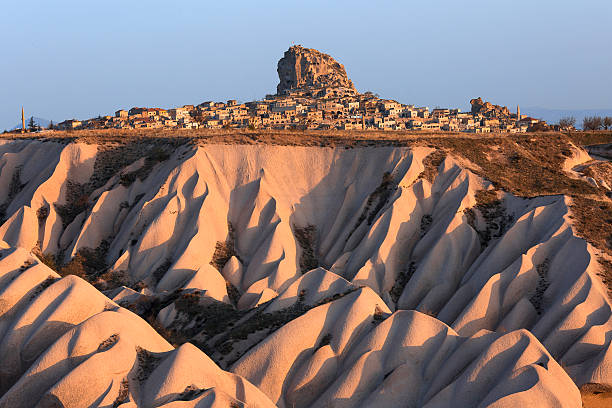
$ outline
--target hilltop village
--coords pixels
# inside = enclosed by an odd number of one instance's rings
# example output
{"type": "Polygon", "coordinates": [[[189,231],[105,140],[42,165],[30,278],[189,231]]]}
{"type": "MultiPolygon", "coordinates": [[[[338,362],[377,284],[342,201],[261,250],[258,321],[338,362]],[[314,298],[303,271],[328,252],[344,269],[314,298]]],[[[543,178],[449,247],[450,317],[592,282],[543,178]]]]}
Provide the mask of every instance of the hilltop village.
{"type": "Polygon", "coordinates": [[[353,130],[357,129],[450,131],[479,133],[498,132],[524,132],[532,130],[543,130],[548,126],[543,122],[533,118],[522,116],[518,108],[516,113],[512,113],[506,108],[483,101],[479,98],[471,100],[471,112],[462,112],[458,109],[435,108],[431,111],[426,107],[402,104],[394,100],[382,99],[370,92],[359,93],[348,78],[344,67],[327,54],[299,46],[292,46],[278,63],[279,84],[275,95],[267,95],[263,100],[241,103],[231,99],[226,102],[207,101],[196,105],[186,105],[171,109],[136,107],[116,111],[114,116],[103,116],[81,121],[72,119],[61,122],[55,127],[60,130],[113,128],[122,129],[159,128],[206,128],[210,129],[233,128],[264,129],[326,129],[353,130]]]}

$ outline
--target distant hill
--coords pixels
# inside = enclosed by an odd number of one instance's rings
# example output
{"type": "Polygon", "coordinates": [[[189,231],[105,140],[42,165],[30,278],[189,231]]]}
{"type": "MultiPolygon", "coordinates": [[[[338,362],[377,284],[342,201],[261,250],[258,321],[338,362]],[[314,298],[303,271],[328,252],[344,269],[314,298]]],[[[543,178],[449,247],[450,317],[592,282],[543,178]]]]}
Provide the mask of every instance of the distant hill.
{"type": "Polygon", "coordinates": [[[536,118],[545,120],[549,124],[557,124],[561,118],[571,116],[576,117],[576,127],[581,128],[584,117],[589,116],[612,116],[612,109],[571,110],[555,109],[550,109],[538,107],[526,107],[521,109],[521,113],[536,118]]]}
{"type": "MultiPolygon", "coordinates": [[[[51,120],[46,119],[37,117],[33,117],[35,122],[39,127],[46,128],[48,127],[51,121],[51,120]]],[[[14,130],[21,129],[23,124],[19,123],[10,130],[14,130]]],[[[26,117],[26,129],[30,120],[30,117],[26,117]]],[[[58,122],[54,121],[52,121],[56,124],[58,122]]]]}

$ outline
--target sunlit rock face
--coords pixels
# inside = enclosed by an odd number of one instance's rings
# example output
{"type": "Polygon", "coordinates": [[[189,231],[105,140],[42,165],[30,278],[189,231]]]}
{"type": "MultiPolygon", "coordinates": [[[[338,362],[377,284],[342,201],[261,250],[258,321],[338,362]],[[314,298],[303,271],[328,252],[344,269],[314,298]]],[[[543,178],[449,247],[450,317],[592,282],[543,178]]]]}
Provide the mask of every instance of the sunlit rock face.
{"type": "Polygon", "coordinates": [[[496,105],[489,102],[484,101],[479,97],[474,99],[470,100],[471,108],[471,112],[475,114],[480,114],[485,116],[494,117],[505,117],[510,116],[510,112],[508,108],[504,106],[496,105]]]}
{"type": "Polygon", "coordinates": [[[291,47],[285,52],[283,58],[279,59],[277,70],[280,82],[277,86],[277,93],[280,94],[287,90],[301,88],[342,87],[355,90],[353,84],[347,75],[344,66],[328,55],[315,50],[296,45],[291,47]]]}
{"type": "Polygon", "coordinates": [[[222,144],[169,146],[151,143],[106,145],[33,141],[7,141],[0,144],[0,193],[3,216],[0,232],[0,390],[2,407],[60,403],[66,406],[210,406],[349,407],[406,405],[415,407],[482,406],[580,406],[579,386],[588,383],[612,384],[611,311],[592,248],[573,232],[567,197],[553,196],[524,199],[499,191],[452,156],[431,162],[437,151],[429,147],[374,147],[344,148],[222,144]]]}

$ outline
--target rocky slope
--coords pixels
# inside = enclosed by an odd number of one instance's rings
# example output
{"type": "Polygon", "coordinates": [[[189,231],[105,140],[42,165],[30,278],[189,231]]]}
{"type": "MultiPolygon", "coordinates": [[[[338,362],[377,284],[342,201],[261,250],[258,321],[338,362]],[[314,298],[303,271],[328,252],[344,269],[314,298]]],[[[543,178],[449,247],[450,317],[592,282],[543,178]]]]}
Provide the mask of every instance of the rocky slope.
{"type": "Polygon", "coordinates": [[[0,407],[45,407],[122,406],[171,407],[179,400],[182,407],[242,406],[242,401],[249,401],[250,406],[273,407],[272,402],[255,387],[243,378],[220,369],[206,355],[188,343],[175,349],[138,316],[120,307],[82,279],[70,274],[62,278],[22,248],[12,248],[3,243],[0,255],[0,351],[3,363],[0,372],[0,407]]]}
{"type": "Polygon", "coordinates": [[[278,63],[277,70],[280,81],[277,87],[277,93],[281,95],[284,91],[297,88],[345,87],[344,88],[354,89],[353,83],[347,76],[344,66],[328,55],[320,52],[314,49],[305,48],[299,45],[288,48],[278,63]]]}
{"type": "Polygon", "coordinates": [[[503,191],[468,169],[478,167],[461,156],[443,153],[432,145],[345,148],[217,144],[169,146],[162,143],[98,144],[19,140],[0,143],[0,193],[5,220],[0,227],[0,351],[5,362],[0,372],[0,406],[50,405],[59,401],[66,406],[240,406],[319,407],[408,406],[444,407],[448,405],[514,407],[538,401],[538,406],[580,406],[580,386],[591,383],[612,384],[612,309],[600,277],[599,251],[576,235],[570,197],[559,195],[522,198],[503,191]]]}

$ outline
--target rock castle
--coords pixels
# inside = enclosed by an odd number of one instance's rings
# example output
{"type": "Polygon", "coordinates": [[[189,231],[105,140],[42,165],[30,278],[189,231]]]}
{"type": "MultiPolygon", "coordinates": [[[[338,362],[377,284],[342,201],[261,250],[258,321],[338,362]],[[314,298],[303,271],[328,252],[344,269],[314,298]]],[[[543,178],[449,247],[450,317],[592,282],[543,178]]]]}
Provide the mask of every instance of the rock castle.
{"type": "Polygon", "coordinates": [[[118,110],[114,116],[102,116],[83,121],[67,120],[58,125],[58,129],[133,128],[210,128],[288,129],[389,130],[416,130],[484,133],[491,132],[523,132],[533,129],[541,130],[545,123],[535,119],[511,113],[508,108],[486,102],[479,98],[471,100],[471,112],[462,112],[458,109],[435,108],[430,112],[429,108],[403,104],[393,100],[383,99],[370,92],[359,93],[347,75],[344,66],[330,56],[319,51],[296,45],[288,49],[278,63],[279,82],[276,94],[267,96],[262,100],[240,103],[234,99],[224,102],[207,101],[196,105],[190,105],[169,109],[135,107],[128,110],[118,110]]]}

